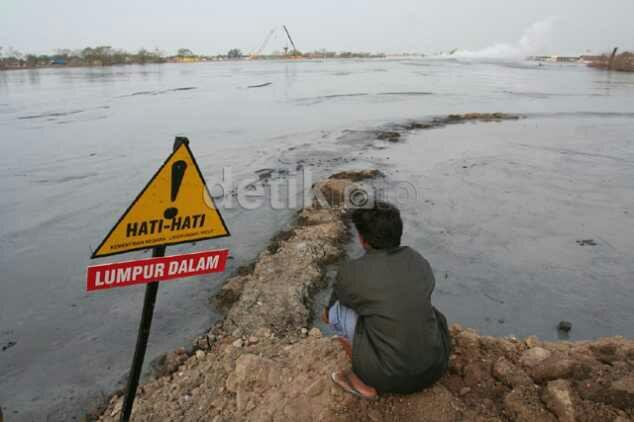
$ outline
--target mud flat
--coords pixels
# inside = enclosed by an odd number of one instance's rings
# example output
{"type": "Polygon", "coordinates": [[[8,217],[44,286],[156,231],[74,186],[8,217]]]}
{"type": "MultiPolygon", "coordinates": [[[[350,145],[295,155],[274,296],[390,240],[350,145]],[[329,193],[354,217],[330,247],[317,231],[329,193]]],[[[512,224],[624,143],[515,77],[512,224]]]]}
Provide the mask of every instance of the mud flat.
{"type": "MultiPolygon", "coordinates": [[[[140,387],[133,414],[134,421],[183,420],[235,421],[288,421],[307,420],[331,421],[382,420],[417,421],[607,421],[624,422],[634,420],[634,341],[618,337],[579,342],[544,342],[532,336],[525,339],[488,337],[456,324],[451,327],[453,351],[448,372],[434,388],[409,396],[386,395],[376,402],[363,401],[344,393],[329,380],[330,372],[348,366],[345,355],[333,340],[311,325],[311,296],[324,285],[326,266],[342,258],[348,233],[344,211],[338,207],[344,190],[356,181],[377,176],[376,172],[339,174],[314,186],[336,207],[303,209],[298,215],[292,229],[276,237],[271,246],[260,254],[255,264],[229,279],[216,299],[226,313],[224,321],[195,341],[193,353],[181,350],[165,355],[162,374],[140,387]]],[[[117,421],[123,404],[121,395],[114,395],[98,420],[117,421]]]]}

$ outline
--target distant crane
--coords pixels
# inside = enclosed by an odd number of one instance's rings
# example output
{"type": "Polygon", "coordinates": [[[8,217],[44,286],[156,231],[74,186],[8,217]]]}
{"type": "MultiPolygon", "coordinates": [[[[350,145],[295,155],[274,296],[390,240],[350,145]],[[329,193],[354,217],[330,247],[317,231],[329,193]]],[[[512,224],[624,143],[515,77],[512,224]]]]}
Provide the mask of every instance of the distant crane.
{"type": "Polygon", "coordinates": [[[256,50],[250,54],[250,58],[255,58],[260,55],[263,50],[266,46],[275,32],[278,28],[279,27],[273,27],[269,32],[262,43],[257,50],[256,50]]]}
{"type": "MultiPolygon", "coordinates": [[[[292,52],[292,56],[295,57],[297,55],[298,51],[294,43],[286,26],[284,25],[283,24],[283,28],[293,48],[292,52]]],[[[288,51],[288,47],[285,47],[285,52],[287,55],[288,51]]]]}
{"type": "MultiPolygon", "coordinates": [[[[256,50],[255,50],[249,55],[250,59],[255,59],[260,56],[262,52],[266,47],[270,41],[274,34],[275,36],[280,27],[274,27],[269,31],[264,40],[256,50]]],[[[297,57],[299,52],[286,26],[282,24],[282,28],[284,31],[284,33],[290,43],[292,47],[290,57],[297,57]]],[[[289,56],[289,49],[288,45],[283,48],[285,56],[289,56]]]]}

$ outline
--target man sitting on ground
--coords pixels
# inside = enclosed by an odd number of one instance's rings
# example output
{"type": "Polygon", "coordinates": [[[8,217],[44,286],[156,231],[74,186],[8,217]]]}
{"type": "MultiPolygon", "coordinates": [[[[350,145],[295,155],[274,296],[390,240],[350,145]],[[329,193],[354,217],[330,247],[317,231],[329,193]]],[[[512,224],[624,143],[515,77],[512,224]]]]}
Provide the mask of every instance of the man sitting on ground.
{"type": "Polygon", "coordinates": [[[322,318],[335,330],[344,349],[352,361],[352,369],[333,373],[331,380],[348,392],[365,399],[377,399],[379,393],[394,393],[407,394],[422,390],[436,382],[447,370],[450,344],[446,318],[431,305],[431,296],[436,282],[429,262],[410,247],[400,245],[403,226],[399,210],[392,205],[384,202],[376,202],[372,208],[353,210],[352,220],[359,234],[360,241],[367,253],[361,258],[347,262],[340,268],[329,305],[324,311],[322,318]]]}

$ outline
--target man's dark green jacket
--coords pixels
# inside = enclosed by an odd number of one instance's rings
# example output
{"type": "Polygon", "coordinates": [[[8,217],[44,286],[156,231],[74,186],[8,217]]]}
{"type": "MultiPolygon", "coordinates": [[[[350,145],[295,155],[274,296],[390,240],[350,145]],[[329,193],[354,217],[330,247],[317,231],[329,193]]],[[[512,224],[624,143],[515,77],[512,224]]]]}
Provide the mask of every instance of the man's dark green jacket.
{"type": "Polygon", "coordinates": [[[431,296],[436,282],[430,265],[426,259],[408,246],[385,250],[372,249],[361,258],[347,262],[341,266],[333,290],[331,304],[338,299],[341,304],[354,310],[359,315],[353,342],[353,371],[367,384],[382,392],[409,393],[421,390],[437,381],[447,369],[450,345],[449,335],[445,317],[431,305],[431,296]]]}

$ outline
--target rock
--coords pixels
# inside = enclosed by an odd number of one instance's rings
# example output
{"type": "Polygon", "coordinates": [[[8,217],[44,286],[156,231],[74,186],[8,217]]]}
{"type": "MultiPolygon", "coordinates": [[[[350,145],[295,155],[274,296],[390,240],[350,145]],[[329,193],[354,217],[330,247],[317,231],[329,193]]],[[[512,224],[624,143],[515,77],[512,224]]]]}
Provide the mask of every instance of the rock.
{"type": "Polygon", "coordinates": [[[369,419],[370,420],[374,422],[382,422],[384,419],[382,417],[381,413],[375,409],[369,409],[367,414],[369,419]]]}
{"type": "Polygon", "coordinates": [[[536,336],[530,336],[526,338],[525,341],[526,346],[530,349],[531,348],[540,347],[542,344],[536,336]]]}
{"type": "Polygon", "coordinates": [[[469,348],[477,348],[479,344],[479,337],[475,331],[465,329],[454,336],[454,339],[460,347],[469,348]]]}
{"type": "Polygon", "coordinates": [[[110,414],[110,416],[114,417],[114,416],[118,415],[121,411],[123,406],[123,397],[115,402],[114,406],[110,414]]]}
{"type": "Polygon", "coordinates": [[[533,381],[522,369],[517,367],[505,358],[503,356],[497,360],[492,369],[492,373],[495,378],[510,387],[514,387],[524,385],[532,385],[533,381]]]}
{"type": "Polygon", "coordinates": [[[258,338],[254,336],[250,336],[248,339],[248,343],[249,345],[253,345],[257,343],[258,343],[258,338]]]}
{"type": "Polygon", "coordinates": [[[557,327],[559,331],[566,333],[570,332],[572,328],[572,323],[568,321],[563,320],[561,321],[560,321],[557,327]]]}
{"type": "Polygon", "coordinates": [[[326,383],[324,379],[323,378],[319,378],[310,385],[306,390],[306,394],[311,397],[314,397],[322,393],[325,389],[326,383]]]}
{"type": "Polygon", "coordinates": [[[634,375],[623,378],[619,379],[619,380],[612,383],[611,389],[615,392],[623,392],[633,396],[632,404],[634,405],[634,375]]]}
{"type": "Polygon", "coordinates": [[[243,346],[243,340],[241,339],[236,339],[232,344],[233,347],[240,348],[243,346]]]}
{"type": "Polygon", "coordinates": [[[149,362],[154,374],[157,378],[171,374],[174,372],[188,359],[189,355],[183,347],[176,350],[162,355],[149,362]]]}
{"type": "Polygon", "coordinates": [[[486,381],[489,377],[488,370],[479,363],[477,362],[472,362],[465,366],[464,370],[464,382],[466,386],[473,387],[477,386],[481,384],[486,381]]]}
{"type": "Polygon", "coordinates": [[[197,350],[195,353],[195,357],[200,360],[201,358],[202,360],[205,356],[205,352],[201,350],[197,350]]]}
{"type": "MultiPolygon", "coordinates": [[[[628,358],[625,347],[617,342],[606,339],[599,339],[596,343],[589,346],[588,348],[592,354],[598,361],[611,365],[620,360],[625,362],[628,358]]],[[[634,353],[630,355],[634,358],[634,353]]]]}
{"type": "Polygon", "coordinates": [[[267,338],[271,336],[271,331],[269,328],[263,327],[259,327],[255,332],[255,336],[256,336],[260,338],[267,338]]]}
{"type": "Polygon", "coordinates": [[[582,240],[577,240],[576,243],[581,246],[595,246],[598,244],[592,239],[580,239],[582,240]]]}
{"type": "Polygon", "coordinates": [[[508,413],[512,416],[512,420],[518,422],[556,422],[556,419],[544,408],[538,395],[536,387],[530,386],[521,386],[508,393],[504,400],[504,407],[508,413]]]}
{"type": "Polygon", "coordinates": [[[551,356],[551,352],[543,348],[539,347],[534,347],[522,353],[519,361],[524,367],[531,368],[535,366],[544,360],[551,356]]]}
{"type": "Polygon", "coordinates": [[[3,345],[1,349],[3,352],[13,347],[18,343],[14,341],[8,341],[6,345],[3,345]]]}
{"type": "Polygon", "coordinates": [[[315,327],[314,327],[309,331],[308,335],[315,338],[319,338],[322,337],[322,333],[319,328],[315,327]]]}
{"type": "Polygon", "coordinates": [[[193,344],[195,349],[196,348],[202,350],[209,350],[211,345],[209,341],[208,336],[204,335],[206,336],[201,336],[196,338],[193,344]]]}
{"type": "Polygon", "coordinates": [[[508,356],[514,355],[518,352],[517,346],[515,343],[505,340],[505,339],[488,336],[480,336],[479,341],[480,346],[482,349],[495,354],[502,352],[508,356]]]}
{"type": "Polygon", "coordinates": [[[225,386],[227,390],[233,393],[237,393],[241,386],[247,383],[253,369],[257,366],[261,359],[252,354],[244,354],[237,359],[235,363],[235,368],[229,375],[226,380],[225,386]]]}
{"type": "Polygon", "coordinates": [[[579,362],[559,354],[554,354],[530,369],[529,373],[534,380],[539,383],[546,381],[554,380],[560,378],[564,379],[570,377],[579,366],[579,362]]]}
{"type": "Polygon", "coordinates": [[[463,396],[467,394],[471,391],[471,388],[469,387],[462,387],[459,393],[460,396],[463,396]]]}
{"type": "Polygon", "coordinates": [[[236,276],[226,281],[221,290],[216,296],[214,300],[217,306],[222,310],[226,310],[240,298],[244,286],[249,279],[249,276],[236,276]]]}
{"type": "Polygon", "coordinates": [[[308,329],[306,328],[301,328],[301,330],[300,331],[302,336],[307,336],[308,334],[308,329]]]}
{"type": "Polygon", "coordinates": [[[376,136],[378,140],[382,140],[390,142],[398,142],[401,136],[400,133],[393,131],[379,131],[376,136]]]}
{"type": "Polygon", "coordinates": [[[608,392],[611,397],[610,400],[611,404],[621,409],[625,410],[630,409],[630,410],[634,409],[634,375],[629,375],[612,382],[608,392]]]}
{"type": "Polygon", "coordinates": [[[549,410],[557,416],[560,422],[575,422],[575,411],[573,398],[574,394],[569,382],[564,380],[556,380],[548,383],[542,395],[542,399],[549,410]]]}

